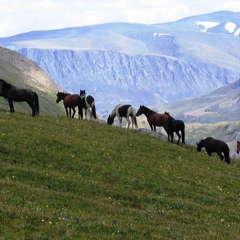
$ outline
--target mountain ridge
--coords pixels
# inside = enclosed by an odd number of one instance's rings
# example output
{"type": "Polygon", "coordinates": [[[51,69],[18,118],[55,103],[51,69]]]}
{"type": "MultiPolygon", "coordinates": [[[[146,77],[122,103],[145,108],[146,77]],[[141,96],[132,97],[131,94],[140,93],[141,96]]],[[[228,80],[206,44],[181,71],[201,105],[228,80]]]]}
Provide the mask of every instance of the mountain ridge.
{"type": "Polygon", "coordinates": [[[221,23],[234,22],[236,30],[240,28],[238,19],[239,13],[233,12],[218,12],[209,14],[200,15],[170,23],[149,25],[139,24],[117,23],[103,24],[58,30],[33,32],[2,39],[0,39],[0,43],[6,47],[14,49],[35,62],[48,73],[51,78],[62,88],[69,92],[78,93],[80,89],[86,89],[88,94],[92,95],[97,99],[99,112],[104,115],[108,113],[119,102],[124,102],[136,105],[142,104],[151,105],[157,105],[168,102],[189,97],[197,97],[212,91],[220,87],[236,81],[240,77],[239,37],[222,29],[213,32],[214,27],[210,28],[211,32],[201,31],[203,27],[196,24],[197,20],[221,21],[221,23]]]}

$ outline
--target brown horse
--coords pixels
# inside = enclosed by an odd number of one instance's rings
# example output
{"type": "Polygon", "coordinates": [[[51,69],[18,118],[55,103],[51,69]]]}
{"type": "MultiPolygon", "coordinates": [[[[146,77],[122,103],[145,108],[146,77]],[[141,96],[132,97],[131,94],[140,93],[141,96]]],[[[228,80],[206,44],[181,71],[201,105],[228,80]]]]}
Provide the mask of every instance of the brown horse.
{"type": "Polygon", "coordinates": [[[240,151],[240,141],[237,141],[237,151],[235,152],[239,153],[240,151]]]}
{"type": "Polygon", "coordinates": [[[56,102],[59,103],[62,99],[66,111],[67,117],[71,117],[74,118],[75,112],[75,107],[78,107],[78,118],[83,118],[82,107],[82,102],[81,97],[77,94],[71,94],[62,92],[58,92],[56,102]],[[71,110],[73,110],[73,114],[71,116],[71,110]],[[69,113],[68,111],[69,108],[69,113]]]}
{"type": "Polygon", "coordinates": [[[152,130],[153,128],[153,126],[163,127],[168,135],[169,136],[170,134],[171,138],[171,142],[173,142],[173,125],[172,120],[169,116],[164,114],[160,114],[144,106],[139,105],[141,106],[140,107],[137,112],[136,115],[137,116],[144,114],[147,118],[147,120],[152,130]]]}

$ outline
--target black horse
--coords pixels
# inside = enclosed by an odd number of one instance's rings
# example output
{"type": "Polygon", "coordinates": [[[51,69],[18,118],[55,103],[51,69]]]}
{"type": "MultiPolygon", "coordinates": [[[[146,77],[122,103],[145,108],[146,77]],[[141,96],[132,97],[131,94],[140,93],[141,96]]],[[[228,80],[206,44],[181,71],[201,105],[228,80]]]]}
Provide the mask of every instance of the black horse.
{"type": "Polygon", "coordinates": [[[197,151],[200,152],[203,146],[210,157],[213,152],[216,152],[222,161],[225,157],[225,162],[229,164],[230,164],[229,148],[227,144],[223,141],[215,139],[211,137],[207,137],[206,139],[202,140],[198,143],[197,144],[197,151]]]}
{"type": "Polygon", "coordinates": [[[90,95],[86,95],[86,90],[81,90],[80,88],[80,96],[82,100],[82,108],[86,109],[85,110],[85,116],[87,120],[87,111],[89,112],[90,116],[90,120],[92,120],[92,116],[93,116],[95,120],[97,117],[96,113],[96,109],[95,104],[94,97],[90,95]]]}
{"type": "Polygon", "coordinates": [[[39,113],[39,102],[37,93],[29,89],[24,89],[18,88],[6,82],[5,80],[1,79],[0,80],[0,96],[4,97],[7,100],[9,104],[10,112],[15,112],[13,104],[13,101],[20,102],[27,102],[30,107],[32,110],[32,115],[33,117],[37,115],[38,117],[39,113]]]}
{"type": "MultiPolygon", "coordinates": [[[[170,112],[168,112],[163,113],[167,115],[172,119],[173,127],[173,132],[175,132],[177,134],[178,138],[177,144],[178,143],[179,145],[180,139],[181,137],[182,139],[182,145],[185,144],[185,125],[183,121],[181,120],[177,120],[172,117],[169,113],[170,112]],[[179,132],[181,132],[181,136],[180,134],[179,132]]],[[[168,135],[168,140],[169,138],[169,133],[168,135]]]]}

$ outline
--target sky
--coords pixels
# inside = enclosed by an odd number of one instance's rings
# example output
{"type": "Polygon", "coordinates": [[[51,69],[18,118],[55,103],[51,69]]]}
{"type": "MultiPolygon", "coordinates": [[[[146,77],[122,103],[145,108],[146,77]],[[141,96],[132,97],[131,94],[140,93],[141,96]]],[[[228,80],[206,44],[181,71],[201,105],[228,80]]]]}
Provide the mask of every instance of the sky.
{"type": "Polygon", "coordinates": [[[0,38],[11,36],[21,33],[38,30],[49,30],[90,25],[105,23],[116,22],[141,23],[145,24],[162,23],[174,21],[191,16],[225,10],[240,12],[240,0],[152,0],[13,0],[0,0],[0,38]]]}

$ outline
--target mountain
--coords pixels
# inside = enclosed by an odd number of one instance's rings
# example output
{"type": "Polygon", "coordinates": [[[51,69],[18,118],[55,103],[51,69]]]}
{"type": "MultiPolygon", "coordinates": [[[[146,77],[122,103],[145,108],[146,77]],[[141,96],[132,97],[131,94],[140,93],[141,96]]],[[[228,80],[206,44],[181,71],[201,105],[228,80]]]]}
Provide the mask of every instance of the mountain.
{"type": "Polygon", "coordinates": [[[36,31],[0,39],[0,45],[17,51],[34,62],[47,72],[57,85],[69,92],[78,93],[80,88],[86,89],[87,93],[93,95],[96,100],[97,111],[105,116],[120,102],[125,103],[130,103],[136,106],[142,104],[155,106],[164,103],[188,97],[197,97],[212,91],[222,86],[235,82],[240,77],[240,69],[239,12],[232,12],[224,11],[187,18],[174,22],[148,25],[140,24],[116,23],[104,24],[47,31],[36,31]]]}

